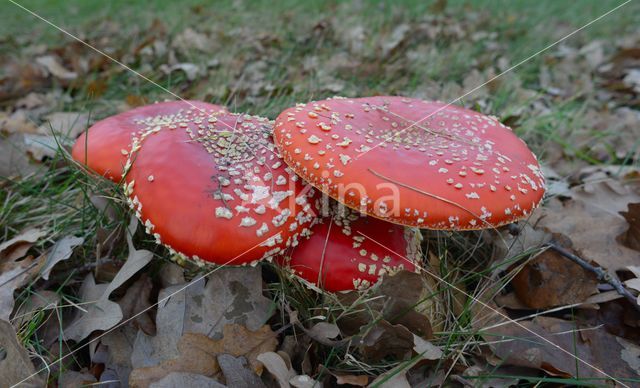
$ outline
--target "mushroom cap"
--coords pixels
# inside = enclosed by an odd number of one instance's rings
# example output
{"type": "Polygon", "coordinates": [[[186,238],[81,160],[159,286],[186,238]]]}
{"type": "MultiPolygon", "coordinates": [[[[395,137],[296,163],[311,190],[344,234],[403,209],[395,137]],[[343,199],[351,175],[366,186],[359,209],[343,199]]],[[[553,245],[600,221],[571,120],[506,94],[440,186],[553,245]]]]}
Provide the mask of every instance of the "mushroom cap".
{"type": "Polygon", "coordinates": [[[395,223],[423,228],[455,230],[480,229],[507,224],[526,216],[541,202],[545,189],[545,183],[537,159],[522,140],[495,118],[457,106],[400,97],[378,96],[358,99],[337,98],[297,105],[282,112],[275,121],[274,140],[286,162],[304,179],[336,200],[362,212],[395,223]]]}
{"type": "Polygon", "coordinates": [[[373,285],[385,274],[392,274],[403,269],[417,272],[418,266],[414,264],[420,259],[420,247],[421,235],[417,229],[386,222],[376,218],[365,216],[331,200],[330,216],[322,219],[311,228],[312,234],[308,239],[301,240],[297,246],[288,251],[287,255],[282,262],[291,272],[312,283],[321,286],[324,290],[332,292],[365,289],[373,285]]]}
{"type": "MultiPolygon", "coordinates": [[[[272,121],[252,116],[226,113],[211,115],[192,110],[145,131],[133,140],[130,156],[125,167],[125,191],[131,207],[157,241],[198,264],[208,263],[239,265],[270,258],[286,247],[295,244],[300,234],[309,233],[308,227],[315,216],[309,201],[315,191],[301,180],[284,164],[272,142],[272,121]]],[[[157,118],[148,118],[153,123],[157,118]]]]}
{"type": "Polygon", "coordinates": [[[127,153],[130,148],[133,136],[143,131],[150,125],[156,125],[192,110],[201,110],[208,113],[227,111],[220,106],[197,101],[172,101],[157,103],[140,107],[98,121],[85,132],[79,136],[74,145],[71,154],[74,160],[86,165],[95,172],[116,182],[120,181],[123,168],[127,159],[127,153]],[[148,118],[157,118],[158,123],[150,122],[148,118]]]}

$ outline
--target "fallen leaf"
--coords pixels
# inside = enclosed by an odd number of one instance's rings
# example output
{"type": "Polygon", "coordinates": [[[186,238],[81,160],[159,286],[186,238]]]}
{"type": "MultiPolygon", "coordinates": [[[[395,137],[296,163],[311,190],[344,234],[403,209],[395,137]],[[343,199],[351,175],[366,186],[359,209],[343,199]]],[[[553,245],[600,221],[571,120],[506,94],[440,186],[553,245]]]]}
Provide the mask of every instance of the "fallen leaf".
{"type": "Polygon", "coordinates": [[[36,373],[35,369],[29,357],[27,352],[18,341],[14,328],[9,322],[0,319],[0,381],[3,385],[8,386],[20,383],[20,386],[31,387],[40,387],[44,385],[40,378],[36,373]],[[33,377],[29,378],[32,374],[33,377]]]}
{"type": "Polygon", "coordinates": [[[214,340],[203,334],[195,333],[185,333],[180,339],[177,346],[179,357],[163,361],[157,365],[137,368],[133,370],[129,378],[129,382],[132,387],[138,387],[147,386],[151,383],[159,380],[171,372],[185,372],[199,374],[211,377],[220,370],[216,355],[223,354],[246,357],[252,370],[261,375],[263,367],[256,357],[262,353],[275,350],[277,345],[277,338],[267,324],[256,331],[249,331],[244,326],[233,324],[224,326],[222,339],[214,340]]]}
{"type": "Polygon", "coordinates": [[[70,139],[74,139],[80,135],[87,127],[89,118],[88,114],[77,112],[56,112],[48,115],[45,119],[46,124],[38,128],[40,134],[51,135],[52,131],[57,134],[61,134],[70,139]]]}
{"type": "Polygon", "coordinates": [[[117,302],[122,312],[124,321],[132,318],[130,321],[135,328],[140,329],[147,335],[156,335],[156,328],[150,311],[144,311],[149,309],[151,305],[149,301],[151,292],[153,285],[151,280],[147,274],[143,272],[142,276],[128,288],[124,296],[117,302]],[[143,310],[144,313],[140,314],[143,310]]]}
{"type": "Polygon", "coordinates": [[[274,352],[266,352],[257,356],[257,360],[261,362],[271,375],[275,377],[280,387],[281,388],[290,388],[289,380],[298,374],[294,371],[289,364],[288,366],[282,356],[274,352]]]}
{"type": "Polygon", "coordinates": [[[619,338],[598,327],[577,327],[575,323],[555,318],[539,316],[530,321],[521,321],[519,325],[506,321],[494,313],[489,325],[479,331],[482,337],[488,342],[495,353],[505,364],[533,368],[542,370],[554,376],[608,379],[604,374],[576,359],[574,355],[608,374],[617,378],[637,378],[638,372],[621,360],[624,348],[619,342],[619,338]],[[528,331],[530,330],[548,341],[546,341],[528,331]]]}
{"type": "Polygon", "coordinates": [[[569,199],[553,198],[533,216],[531,222],[539,229],[544,230],[558,237],[561,242],[583,259],[594,262],[611,272],[622,269],[627,266],[637,264],[639,255],[637,251],[620,244],[617,237],[629,230],[627,222],[620,212],[627,210],[628,204],[640,202],[640,185],[637,180],[638,172],[633,170],[623,171],[619,178],[615,178],[604,166],[596,169],[586,169],[582,172],[584,183],[574,188],[568,193],[569,199]]]}
{"type": "Polygon", "coordinates": [[[104,335],[100,340],[100,345],[106,347],[107,357],[103,360],[91,360],[95,363],[100,362],[105,365],[105,370],[100,377],[100,382],[115,380],[119,381],[122,387],[127,387],[129,376],[132,370],[131,360],[132,346],[136,337],[137,330],[128,325],[124,325],[104,335]]]}
{"type": "Polygon", "coordinates": [[[48,158],[54,158],[62,144],[59,143],[60,139],[56,139],[55,137],[49,135],[31,134],[24,134],[23,136],[24,146],[27,153],[35,160],[41,162],[48,158]]]}
{"type": "Polygon", "coordinates": [[[92,273],[86,276],[80,291],[81,299],[86,304],[82,307],[87,311],[79,311],[74,319],[64,331],[65,338],[80,341],[96,330],[107,330],[114,326],[122,320],[123,314],[118,304],[109,300],[110,294],[122,285],[150,262],[153,256],[151,252],[144,250],[137,250],[133,245],[131,237],[137,226],[137,220],[133,216],[127,232],[127,242],[129,249],[128,257],[123,266],[109,284],[96,284],[92,273]]]}
{"type": "Polygon", "coordinates": [[[413,337],[414,343],[413,350],[422,358],[426,360],[437,360],[443,358],[443,353],[441,349],[430,342],[414,334],[413,337]]]}
{"type": "Polygon", "coordinates": [[[61,65],[58,59],[54,56],[50,55],[47,55],[36,58],[35,62],[41,65],[51,74],[55,77],[67,81],[76,79],[78,75],[74,72],[68,70],[61,65]]]}
{"type": "Polygon", "coordinates": [[[24,143],[24,134],[13,134],[5,138],[0,135],[0,179],[4,180],[10,178],[29,176],[37,171],[37,166],[32,163],[26,153],[26,146],[24,143]]]}
{"type": "Polygon", "coordinates": [[[527,262],[514,277],[511,283],[518,298],[530,308],[543,309],[563,305],[580,303],[597,292],[598,281],[595,274],[581,267],[577,264],[563,257],[552,249],[548,249],[527,262]]]}
{"type": "Polygon", "coordinates": [[[46,280],[48,280],[51,271],[55,265],[62,261],[68,260],[73,251],[73,248],[83,243],[84,239],[79,237],[67,236],[59,240],[49,249],[48,253],[46,253],[44,263],[40,271],[40,276],[46,280]]]}
{"type": "Polygon", "coordinates": [[[96,382],[96,378],[91,374],[87,372],[81,372],[70,370],[64,370],[58,378],[58,386],[68,388],[80,388],[92,385],[96,382]]]}
{"type": "Polygon", "coordinates": [[[26,253],[33,243],[43,235],[41,231],[32,229],[0,245],[0,319],[8,320],[15,304],[14,295],[15,290],[22,287],[27,284],[37,271],[38,260],[32,256],[22,258],[26,253]]]}
{"type": "Polygon", "coordinates": [[[418,359],[402,363],[388,371],[378,376],[370,385],[370,387],[385,388],[411,388],[406,375],[408,371],[420,361],[419,357],[418,359]]]}
{"type": "Polygon", "coordinates": [[[340,331],[337,325],[326,322],[319,322],[309,329],[307,333],[313,338],[333,339],[340,335],[340,331]]]}
{"type": "MultiPolygon", "coordinates": [[[[141,333],[136,339],[132,356],[133,367],[151,366],[174,357],[177,351],[177,345],[181,336],[187,332],[204,334],[212,338],[221,338],[224,325],[232,323],[244,324],[249,330],[256,330],[262,326],[272,314],[272,301],[262,295],[262,280],[260,267],[228,267],[219,269],[210,275],[206,283],[204,278],[196,278],[187,284],[181,283],[162,289],[158,296],[159,303],[156,321],[157,335],[152,337],[141,333]]],[[[172,281],[182,277],[181,273],[172,281]]]]}
{"type": "Polygon", "coordinates": [[[395,326],[384,320],[381,320],[368,330],[362,340],[361,350],[365,360],[376,362],[390,356],[396,359],[405,360],[409,358],[414,347],[414,335],[405,327],[399,324],[395,326]]]}
{"type": "Polygon", "coordinates": [[[161,70],[168,74],[175,71],[180,71],[184,72],[188,80],[191,81],[195,80],[201,72],[201,68],[197,65],[192,63],[179,63],[169,67],[167,66],[162,67],[161,70]]]}
{"type": "Polygon", "coordinates": [[[351,292],[338,295],[339,300],[354,313],[341,318],[336,322],[342,332],[347,335],[353,335],[358,334],[362,326],[369,325],[377,319],[382,318],[393,324],[401,324],[411,332],[425,338],[430,338],[432,334],[430,320],[426,314],[431,314],[433,310],[430,305],[435,294],[428,280],[423,275],[407,271],[401,271],[391,276],[387,276],[375,286],[370,289],[367,298],[362,298],[358,292],[351,292]]]}
{"type": "Polygon", "coordinates": [[[338,385],[347,384],[358,386],[363,386],[361,387],[367,386],[369,380],[369,376],[365,375],[342,375],[333,373],[335,374],[332,374],[336,377],[336,381],[338,385]]]}
{"type": "MultiPolygon", "coordinates": [[[[39,311],[46,310],[52,310],[60,303],[61,299],[60,295],[52,291],[45,290],[32,293],[24,302],[20,304],[13,317],[12,323],[16,328],[20,328],[24,324],[32,320],[39,311]]],[[[45,324],[41,322],[41,326],[45,324]]],[[[57,324],[57,321],[52,323],[57,324]]]]}
{"type": "Polygon", "coordinates": [[[639,306],[640,304],[640,266],[628,266],[627,269],[633,273],[635,277],[624,282],[627,287],[632,289],[638,292],[637,303],[639,306]]]}
{"type": "Polygon", "coordinates": [[[381,42],[381,52],[383,57],[385,57],[392,53],[396,49],[404,42],[408,35],[411,30],[411,26],[407,23],[403,23],[396,26],[386,40],[381,42]]]}
{"type": "Polygon", "coordinates": [[[238,358],[228,354],[219,354],[217,357],[218,364],[224,376],[226,385],[230,387],[240,387],[242,386],[247,387],[266,388],[258,376],[250,368],[245,357],[239,356],[238,358]]]}
{"type": "Polygon", "coordinates": [[[640,203],[628,203],[628,210],[620,213],[628,223],[628,229],[619,236],[618,235],[618,240],[625,246],[640,252],[640,203]]]}
{"type": "Polygon", "coordinates": [[[23,257],[31,246],[46,234],[43,230],[35,229],[29,229],[0,244],[0,262],[17,260],[23,257]]]}
{"type": "Polygon", "coordinates": [[[93,331],[110,329],[122,320],[123,315],[118,304],[112,301],[108,300],[108,284],[96,284],[92,272],[85,277],[79,292],[80,301],[83,302],[81,306],[85,311],[79,310],[75,318],[64,330],[64,335],[66,339],[70,339],[78,342],[90,335],[93,331]]]}
{"type": "Polygon", "coordinates": [[[220,383],[216,380],[205,376],[191,373],[182,373],[174,372],[169,374],[160,380],[149,385],[149,388],[164,388],[187,387],[216,388],[227,388],[227,386],[220,383]]]}
{"type": "Polygon", "coordinates": [[[27,115],[24,110],[17,110],[10,115],[4,112],[0,112],[0,130],[9,134],[14,133],[37,133],[37,127],[33,122],[27,115]]]}

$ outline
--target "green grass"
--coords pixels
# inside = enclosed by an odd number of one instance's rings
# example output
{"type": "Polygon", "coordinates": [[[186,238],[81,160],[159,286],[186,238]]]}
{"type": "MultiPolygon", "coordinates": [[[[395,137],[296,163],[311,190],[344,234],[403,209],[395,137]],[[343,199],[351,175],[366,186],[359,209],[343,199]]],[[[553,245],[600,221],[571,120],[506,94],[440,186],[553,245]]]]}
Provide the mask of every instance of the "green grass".
{"type": "MultiPolygon", "coordinates": [[[[445,98],[430,87],[462,83],[473,68],[485,73],[503,57],[512,66],[623,2],[588,0],[577,2],[551,0],[531,1],[449,1],[444,14],[436,13],[433,2],[419,0],[346,2],[338,1],[221,1],[217,2],[156,0],[147,2],[113,1],[33,1],[18,1],[55,24],[88,41],[180,96],[223,104],[235,110],[272,117],[297,102],[323,98],[336,94],[326,88],[326,74],[345,85],[339,93],[349,96],[381,94],[402,94],[433,98],[445,98]],[[202,65],[215,58],[220,62],[204,76],[190,82],[181,71],[167,75],[159,69],[169,57],[143,58],[128,55],[154,35],[158,41],[169,42],[187,27],[215,36],[214,50],[206,51],[176,49],[175,60],[202,65]],[[435,39],[407,37],[405,44],[385,59],[379,59],[379,43],[388,41],[395,28],[405,22],[425,29],[457,27],[463,31],[463,39],[444,32],[435,39]],[[264,86],[256,94],[241,85],[244,78],[254,76],[249,67],[260,60],[266,65],[257,82],[264,86]],[[361,51],[353,53],[344,35],[354,26],[362,26],[366,32],[361,51]],[[494,34],[494,38],[472,38],[476,32],[494,34]],[[304,66],[314,60],[316,66],[304,66]]],[[[79,266],[94,260],[98,230],[113,230],[127,224],[127,212],[117,186],[96,180],[67,161],[61,152],[34,176],[18,180],[0,179],[0,242],[8,239],[27,226],[37,225],[47,230],[47,239],[35,248],[40,253],[63,235],[84,236],[85,242],[69,262],[79,266]],[[110,198],[117,217],[110,218],[90,201],[93,194],[110,198]]],[[[546,97],[538,79],[541,64],[552,65],[555,48],[520,67],[491,88],[484,107],[470,97],[461,102],[508,121],[544,161],[552,146],[558,145],[578,163],[598,164],[603,162],[640,163],[630,157],[599,159],[589,148],[575,142],[575,129],[585,125],[582,115],[592,102],[581,95],[558,98],[546,97]],[[550,105],[548,112],[539,115],[519,108],[540,100],[550,105]],[[534,96],[519,96],[523,87],[534,92],[534,96]]],[[[172,96],[108,61],[66,88],[55,110],[91,112],[98,119],[117,112],[126,98],[164,99],[172,96]],[[90,84],[100,84],[104,91],[92,96],[90,84]]],[[[486,285],[495,268],[488,266],[492,249],[475,233],[438,233],[430,239],[428,249],[438,257],[438,275],[476,297],[483,292],[494,292],[507,284],[509,273],[497,284],[486,285]]],[[[70,38],[12,4],[4,1],[0,6],[2,29],[0,33],[0,64],[12,58],[30,61],[29,50],[41,43],[54,50],[72,46],[70,38]]],[[[445,316],[433,342],[444,347],[446,354],[465,363],[471,351],[479,349],[481,339],[471,323],[473,305],[467,296],[456,309],[452,308],[462,298],[452,287],[442,285],[423,302],[440,304],[445,316]]],[[[367,307],[361,302],[346,306],[333,296],[317,294],[279,270],[268,267],[274,277],[268,288],[274,300],[299,312],[303,323],[322,313],[331,321],[367,307]]],[[[566,46],[580,47],[596,38],[604,41],[607,54],[613,53],[615,39],[637,30],[640,20],[640,3],[635,1],[567,40],[566,46]]],[[[350,348],[320,348],[324,365],[348,373],[382,373],[400,364],[389,359],[370,366],[348,357],[350,348]]],[[[60,319],[48,310],[37,313],[20,331],[20,339],[33,351],[46,356],[47,350],[41,347],[35,331],[46,319],[60,319]]],[[[79,282],[73,269],[57,282],[56,292],[72,300],[79,282]]],[[[543,383],[586,385],[601,381],[553,379],[544,376],[520,377],[532,386],[543,383]]],[[[137,245],[153,249],[157,256],[168,260],[168,255],[143,235],[136,236],[137,245]]],[[[77,45],[66,57],[97,57],[88,48],[77,45]]],[[[34,295],[36,281],[18,293],[18,305],[34,295]]],[[[615,132],[592,132],[587,142],[613,139],[615,132]]],[[[528,253],[504,259],[514,264],[528,258],[528,253]]],[[[280,324],[284,327],[289,321],[281,309],[280,324]]],[[[448,372],[449,366],[437,364],[438,369],[448,372]]]]}

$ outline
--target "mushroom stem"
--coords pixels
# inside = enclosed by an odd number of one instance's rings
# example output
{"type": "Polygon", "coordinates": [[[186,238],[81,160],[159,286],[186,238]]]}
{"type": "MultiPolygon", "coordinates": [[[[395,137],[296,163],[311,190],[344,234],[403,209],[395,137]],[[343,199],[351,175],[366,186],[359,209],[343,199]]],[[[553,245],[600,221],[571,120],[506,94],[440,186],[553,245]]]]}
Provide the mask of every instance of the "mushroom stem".
{"type": "Polygon", "coordinates": [[[598,280],[603,281],[611,285],[615,290],[632,304],[636,310],[640,311],[640,305],[638,305],[636,298],[624,285],[619,279],[603,269],[602,267],[591,265],[585,260],[563,248],[552,241],[545,245],[559,254],[563,257],[568,259],[582,267],[584,269],[597,275],[598,280]]]}

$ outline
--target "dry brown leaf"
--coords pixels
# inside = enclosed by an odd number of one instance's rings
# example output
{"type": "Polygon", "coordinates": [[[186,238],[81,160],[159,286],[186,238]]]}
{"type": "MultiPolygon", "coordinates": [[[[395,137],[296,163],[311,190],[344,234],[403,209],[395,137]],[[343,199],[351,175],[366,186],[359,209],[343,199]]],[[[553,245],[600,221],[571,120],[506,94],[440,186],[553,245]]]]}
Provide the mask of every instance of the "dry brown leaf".
{"type": "Polygon", "coordinates": [[[424,338],[430,338],[432,334],[430,319],[424,314],[432,312],[428,305],[430,300],[426,295],[432,295],[433,291],[430,284],[422,275],[407,271],[400,271],[392,276],[388,276],[370,290],[370,294],[365,298],[360,297],[359,293],[353,292],[337,295],[342,304],[353,307],[354,313],[337,320],[337,324],[343,333],[347,335],[357,334],[362,326],[368,325],[377,319],[382,318],[393,324],[401,324],[411,332],[424,338]],[[364,298],[367,302],[362,302],[364,298]]]}
{"type": "Polygon", "coordinates": [[[224,376],[225,384],[230,387],[245,387],[266,388],[261,379],[249,366],[246,358],[242,356],[235,357],[229,354],[219,354],[217,357],[218,364],[224,376]]]}
{"type": "Polygon", "coordinates": [[[289,380],[298,374],[292,368],[290,364],[289,366],[280,354],[273,352],[266,352],[257,356],[257,360],[261,362],[270,374],[274,376],[279,384],[280,388],[290,388],[289,380]]]}
{"type": "Polygon", "coordinates": [[[443,353],[441,349],[430,342],[414,334],[413,337],[414,341],[414,345],[413,349],[422,359],[429,360],[437,360],[443,358],[443,353]]]}
{"type": "Polygon", "coordinates": [[[36,372],[27,352],[18,341],[16,334],[12,325],[8,321],[0,320],[0,380],[3,386],[8,386],[22,382],[20,387],[40,387],[44,384],[37,375],[23,382],[22,381],[32,375],[36,372]]]}
{"type": "Polygon", "coordinates": [[[626,281],[625,280],[625,285],[629,288],[634,290],[638,292],[637,303],[639,306],[640,304],[640,266],[630,266],[626,268],[633,273],[635,277],[626,281]]]}
{"type": "Polygon", "coordinates": [[[628,210],[621,213],[629,226],[625,232],[618,237],[618,240],[625,246],[640,252],[640,203],[628,203],[628,210]]]}
{"type": "Polygon", "coordinates": [[[414,335],[405,327],[399,324],[393,325],[384,320],[379,320],[365,335],[362,340],[361,350],[364,358],[369,361],[375,362],[383,359],[388,356],[401,360],[407,359],[411,356],[414,346],[414,335]]]}
{"type": "Polygon", "coordinates": [[[149,385],[150,388],[164,388],[187,387],[210,388],[228,388],[227,386],[220,383],[217,380],[201,375],[189,373],[182,373],[174,372],[169,374],[160,380],[149,385]]]}
{"type": "Polygon", "coordinates": [[[37,128],[33,121],[28,118],[24,110],[17,110],[10,115],[4,112],[0,112],[0,131],[8,133],[37,133],[37,128]]]}
{"type": "Polygon", "coordinates": [[[50,55],[47,55],[36,58],[35,62],[41,65],[51,74],[58,79],[68,81],[76,79],[78,75],[74,72],[68,70],[61,65],[59,61],[55,56],[50,55]]]}
{"type": "Polygon", "coordinates": [[[622,355],[626,348],[619,343],[620,338],[610,334],[601,327],[576,327],[574,323],[555,318],[540,316],[535,318],[531,321],[521,321],[523,326],[546,339],[552,343],[545,341],[512,322],[505,322],[503,318],[494,314],[490,324],[500,326],[494,327],[488,327],[480,330],[482,337],[491,343],[491,347],[495,353],[505,364],[540,369],[554,376],[571,377],[586,377],[608,379],[605,375],[582,362],[576,360],[575,355],[591,365],[616,378],[637,378],[638,371],[622,360],[622,355]]]}
{"type": "Polygon", "coordinates": [[[85,113],[75,112],[55,112],[45,116],[45,124],[38,128],[39,134],[50,135],[52,131],[57,134],[61,134],[69,138],[74,139],[82,133],[87,128],[89,116],[85,113]]]}
{"type": "Polygon", "coordinates": [[[220,370],[217,358],[218,354],[227,354],[246,357],[251,367],[259,376],[262,372],[263,366],[257,359],[259,354],[276,350],[277,340],[275,333],[266,325],[253,332],[238,324],[225,325],[223,332],[223,338],[219,340],[213,340],[205,335],[196,333],[185,333],[180,339],[178,346],[179,357],[164,361],[158,365],[134,369],[129,378],[129,382],[132,387],[145,387],[153,382],[161,379],[171,372],[187,372],[212,377],[220,370]]]}
{"type": "Polygon", "coordinates": [[[546,250],[529,261],[517,274],[512,280],[512,284],[519,299],[531,308],[542,309],[563,305],[580,303],[597,292],[598,279],[592,272],[585,270],[577,264],[563,257],[553,250],[546,250]]]}
{"type": "Polygon", "coordinates": [[[129,231],[126,236],[129,250],[127,260],[110,283],[106,284],[96,284],[93,274],[87,275],[81,289],[81,300],[86,303],[83,307],[86,311],[79,311],[74,319],[64,330],[65,337],[77,341],[84,339],[94,331],[99,330],[106,330],[116,325],[123,318],[123,314],[118,304],[108,299],[111,293],[121,286],[151,261],[153,254],[146,250],[136,250],[131,238],[137,227],[137,219],[133,217],[128,227],[129,231]]]}
{"type": "Polygon", "coordinates": [[[25,231],[19,234],[13,238],[0,244],[0,262],[17,260],[23,257],[31,246],[47,233],[37,229],[33,228],[25,231]]]}
{"type": "Polygon", "coordinates": [[[82,244],[85,240],[83,238],[72,236],[65,236],[56,242],[48,251],[45,255],[44,261],[40,270],[40,276],[48,281],[50,273],[56,264],[62,261],[69,259],[75,247],[82,244]]]}
{"type": "Polygon", "coordinates": [[[37,266],[40,260],[30,256],[23,259],[23,257],[34,243],[44,235],[42,231],[35,229],[31,229],[1,244],[0,245],[0,319],[8,320],[13,309],[15,301],[13,295],[15,290],[26,285],[29,280],[38,272],[37,266]]]}
{"type": "Polygon", "coordinates": [[[592,261],[611,272],[622,269],[627,266],[637,264],[640,255],[637,251],[620,244],[617,237],[629,230],[627,222],[620,212],[627,210],[627,204],[640,202],[640,182],[637,178],[639,172],[631,170],[617,179],[611,175],[612,168],[601,167],[596,169],[591,168],[583,170],[584,184],[571,189],[566,195],[569,199],[552,198],[540,211],[535,213],[532,222],[538,228],[553,234],[563,245],[574,250],[578,256],[588,261],[592,261]]]}
{"type": "Polygon", "coordinates": [[[127,320],[135,316],[131,322],[135,328],[141,329],[145,334],[152,335],[156,335],[156,330],[155,323],[152,318],[150,310],[140,314],[139,313],[148,309],[151,305],[149,301],[151,292],[153,285],[151,280],[147,274],[143,273],[137,281],[128,288],[124,296],[117,302],[122,311],[123,319],[127,320]]]}
{"type": "Polygon", "coordinates": [[[58,379],[58,383],[59,387],[72,388],[79,388],[86,387],[92,385],[96,382],[96,378],[91,374],[87,372],[81,372],[69,370],[64,370],[60,375],[58,379]]]}
{"type": "Polygon", "coordinates": [[[348,384],[357,386],[361,386],[363,387],[367,385],[369,381],[369,376],[365,375],[344,375],[332,373],[336,378],[338,385],[344,384],[348,384]]]}

